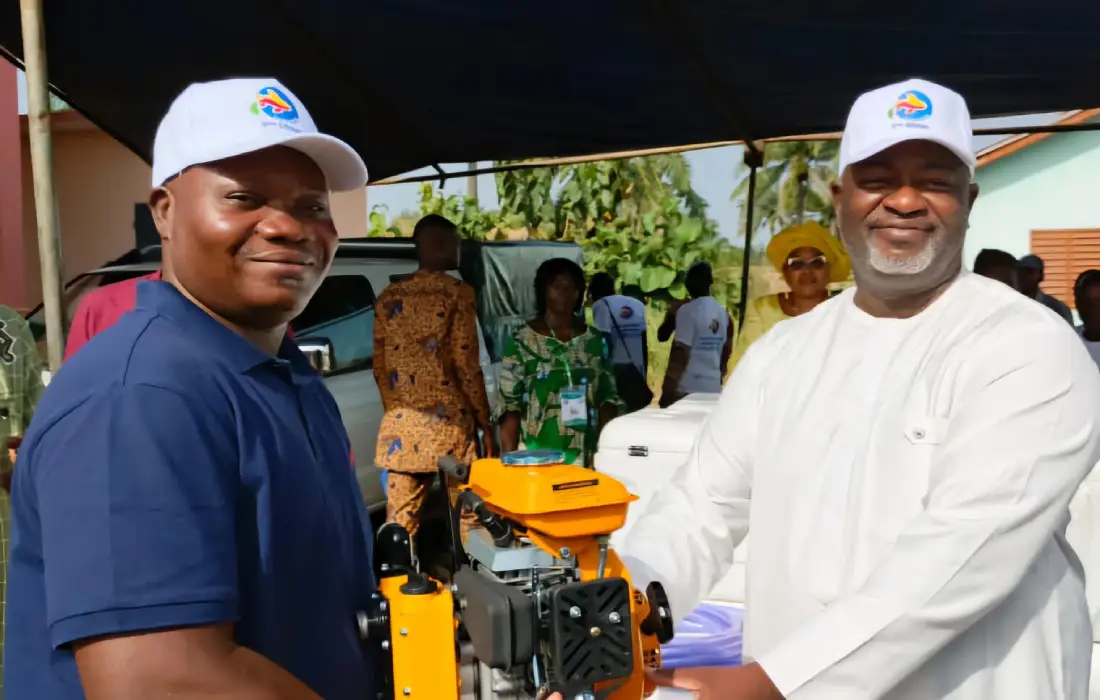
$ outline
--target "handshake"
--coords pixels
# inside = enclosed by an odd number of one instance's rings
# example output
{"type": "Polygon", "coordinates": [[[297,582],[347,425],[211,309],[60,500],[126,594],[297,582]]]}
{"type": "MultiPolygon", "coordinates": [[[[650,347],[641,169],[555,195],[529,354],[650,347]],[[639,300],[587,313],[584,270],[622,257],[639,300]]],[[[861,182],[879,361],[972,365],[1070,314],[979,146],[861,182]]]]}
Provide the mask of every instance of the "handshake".
{"type": "MultiPolygon", "coordinates": [[[[757,664],[753,663],[740,667],[724,667],[686,668],[652,673],[650,677],[659,686],[691,692],[695,700],[785,700],[761,667],[757,664]]],[[[565,698],[559,693],[552,693],[544,700],[576,700],[572,698],[565,698]]]]}

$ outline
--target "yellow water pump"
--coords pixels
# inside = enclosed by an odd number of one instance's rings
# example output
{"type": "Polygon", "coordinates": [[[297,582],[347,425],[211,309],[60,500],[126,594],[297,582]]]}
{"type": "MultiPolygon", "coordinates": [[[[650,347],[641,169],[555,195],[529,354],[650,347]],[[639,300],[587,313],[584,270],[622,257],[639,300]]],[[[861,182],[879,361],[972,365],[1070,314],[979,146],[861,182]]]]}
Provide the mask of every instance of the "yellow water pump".
{"type": "Polygon", "coordinates": [[[364,639],[379,655],[384,681],[378,700],[534,700],[557,690],[567,700],[642,700],[654,691],[645,671],[660,668],[660,646],[672,639],[672,618],[664,590],[654,581],[644,593],[635,589],[625,568],[609,545],[609,536],[624,525],[629,504],[637,499],[616,479],[581,467],[562,464],[560,453],[517,452],[464,465],[446,457],[439,462],[444,477],[459,485],[451,522],[456,529],[459,511],[473,513],[478,519],[456,552],[461,556],[449,583],[418,571],[406,531],[392,522],[379,531],[375,555],[380,581],[371,609],[359,614],[359,628],[364,639]]]}

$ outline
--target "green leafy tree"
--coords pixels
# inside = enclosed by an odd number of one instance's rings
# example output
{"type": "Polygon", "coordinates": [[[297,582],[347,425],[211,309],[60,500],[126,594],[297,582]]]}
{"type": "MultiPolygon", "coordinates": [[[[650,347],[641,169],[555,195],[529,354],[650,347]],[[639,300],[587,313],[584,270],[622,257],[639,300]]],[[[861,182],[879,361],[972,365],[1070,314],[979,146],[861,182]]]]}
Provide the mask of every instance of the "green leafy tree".
{"type": "MultiPolygon", "coordinates": [[[[830,183],[836,179],[836,168],[839,152],[839,141],[792,141],[767,144],[764,152],[765,160],[763,167],[758,168],[754,208],[755,232],[762,232],[770,236],[793,224],[814,219],[829,227],[833,222],[834,214],[831,202],[830,183]]],[[[744,202],[748,196],[749,169],[742,164],[737,172],[738,182],[733,191],[731,199],[744,202]]],[[[747,207],[742,206],[740,230],[744,230],[747,207]]]]}
{"type": "Polygon", "coordinates": [[[402,231],[396,222],[389,223],[388,208],[384,205],[375,205],[371,210],[369,214],[367,224],[368,226],[367,237],[397,237],[402,235],[402,231]]]}
{"type": "MultiPolygon", "coordinates": [[[[478,240],[491,239],[498,231],[497,222],[499,212],[481,210],[476,199],[452,194],[447,196],[438,191],[429,183],[422,183],[420,187],[419,216],[434,214],[441,215],[455,223],[461,236],[478,240]]],[[[391,221],[388,216],[388,209],[383,205],[375,205],[368,216],[368,237],[391,237],[409,235],[401,224],[410,222],[401,220],[409,218],[407,213],[391,221]]]]}
{"type": "MultiPolygon", "coordinates": [[[[714,295],[731,307],[739,296],[742,252],[720,236],[715,222],[707,218],[707,202],[692,189],[690,167],[681,153],[547,168],[507,171],[495,175],[500,210],[482,210],[475,199],[441,193],[429,183],[421,184],[420,215],[439,214],[455,222],[463,236],[480,240],[494,240],[519,229],[530,239],[574,241],[584,249],[586,274],[609,270],[623,285],[638,285],[646,295],[655,300],[682,299],[687,295],[684,283],[687,270],[697,261],[708,261],[715,270],[714,295]]],[[[400,235],[398,228],[387,222],[385,210],[376,208],[370,215],[369,235],[400,235]]]]}
{"type": "Polygon", "coordinates": [[[422,183],[420,187],[420,207],[422,215],[437,214],[446,218],[454,223],[463,237],[478,240],[493,239],[497,230],[497,220],[500,212],[489,212],[481,210],[476,199],[452,194],[445,196],[440,192],[435,190],[430,183],[422,183]]]}
{"type": "Polygon", "coordinates": [[[736,298],[740,282],[739,274],[719,274],[717,267],[741,258],[719,234],[716,223],[706,217],[707,203],[692,189],[690,167],[681,153],[580,164],[558,168],[512,171],[498,175],[502,219],[510,228],[526,228],[532,238],[576,241],[584,249],[587,274],[610,270],[623,285],[639,285],[643,292],[656,299],[685,298],[684,279],[688,268],[698,260],[708,261],[716,268],[716,296],[731,301],[736,298]]]}

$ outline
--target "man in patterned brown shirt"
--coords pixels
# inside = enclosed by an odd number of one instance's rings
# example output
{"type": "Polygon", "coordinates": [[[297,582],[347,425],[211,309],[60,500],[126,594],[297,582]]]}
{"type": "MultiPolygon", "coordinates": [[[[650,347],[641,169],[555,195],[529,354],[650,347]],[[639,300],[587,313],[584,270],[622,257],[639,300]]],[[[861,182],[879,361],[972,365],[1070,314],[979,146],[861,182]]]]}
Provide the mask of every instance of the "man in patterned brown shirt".
{"type": "Polygon", "coordinates": [[[386,410],[378,434],[376,465],[389,471],[387,520],[403,525],[412,536],[418,531],[421,506],[438,468],[438,458],[449,454],[467,463],[478,457],[477,430],[482,430],[482,455],[496,452],[482,370],[480,366],[474,291],[470,286],[447,273],[459,264],[459,240],[455,224],[440,216],[429,215],[420,220],[413,231],[420,268],[410,278],[389,285],[376,301],[373,372],[386,410]]]}

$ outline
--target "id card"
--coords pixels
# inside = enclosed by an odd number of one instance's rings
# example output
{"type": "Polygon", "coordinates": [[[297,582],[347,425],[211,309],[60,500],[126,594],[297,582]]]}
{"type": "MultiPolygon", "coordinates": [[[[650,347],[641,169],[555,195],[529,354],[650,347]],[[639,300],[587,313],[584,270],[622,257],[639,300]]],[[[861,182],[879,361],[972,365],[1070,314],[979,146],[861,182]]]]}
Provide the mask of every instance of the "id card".
{"type": "Polygon", "coordinates": [[[569,386],[562,389],[560,393],[561,414],[563,423],[566,427],[575,428],[582,428],[587,426],[588,420],[586,401],[586,392],[584,387],[569,386]]]}

